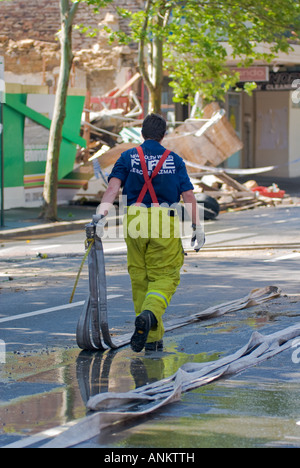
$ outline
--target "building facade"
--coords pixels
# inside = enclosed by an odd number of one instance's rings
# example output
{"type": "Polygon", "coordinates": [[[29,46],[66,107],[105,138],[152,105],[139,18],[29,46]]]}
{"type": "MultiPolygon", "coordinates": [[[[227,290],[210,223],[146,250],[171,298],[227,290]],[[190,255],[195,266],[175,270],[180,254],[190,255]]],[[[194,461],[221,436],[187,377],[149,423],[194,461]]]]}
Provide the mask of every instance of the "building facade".
{"type": "MultiPolygon", "coordinates": [[[[242,91],[244,81],[253,81],[257,82],[257,89],[250,98],[244,91],[227,93],[225,106],[228,119],[245,145],[243,150],[229,158],[225,165],[232,168],[258,168],[266,166],[277,166],[271,173],[271,177],[300,177],[299,149],[300,143],[300,45],[294,44],[294,50],[288,54],[280,54],[272,64],[257,63],[249,69],[240,69],[241,81],[239,85],[242,91]]],[[[60,27],[59,0],[12,0],[0,2],[0,54],[5,60],[5,82],[22,86],[35,86],[44,88],[43,94],[54,95],[59,74],[60,48],[57,33],[60,27]]],[[[70,86],[74,90],[73,94],[83,96],[88,89],[91,96],[96,98],[104,95],[114,88],[120,88],[138,71],[137,62],[137,48],[108,43],[108,34],[103,27],[108,26],[114,30],[128,31],[128,25],[125,20],[119,18],[116,12],[116,5],[135,11],[141,10],[144,5],[144,0],[116,0],[98,13],[94,13],[92,8],[85,4],[80,5],[75,22],[98,31],[95,37],[82,34],[76,29],[73,34],[74,64],[71,73],[70,86]]],[[[172,91],[165,76],[162,109],[165,115],[176,120],[182,120],[189,115],[188,110],[172,103],[172,91]]],[[[228,50],[228,65],[235,69],[237,64],[228,50]]],[[[147,104],[146,94],[141,89],[139,95],[147,104]]],[[[30,155],[25,152],[25,164],[30,155]]],[[[27,177],[32,174],[24,174],[24,181],[27,177]]],[[[29,204],[29,192],[26,193],[29,204]]],[[[6,204],[7,208],[15,205],[6,204]]]]}
{"type": "MultiPolygon", "coordinates": [[[[235,167],[254,168],[272,166],[278,166],[271,173],[270,177],[289,178],[300,177],[300,137],[299,133],[300,123],[300,46],[296,45],[294,51],[287,56],[282,54],[271,66],[257,65],[247,70],[241,70],[241,78],[245,81],[256,81],[257,87],[251,98],[244,92],[238,93],[232,92],[227,95],[226,105],[228,117],[244,144],[244,149],[238,154],[233,156],[228,162],[228,166],[235,167]]],[[[242,87],[243,81],[238,85],[242,87]]]]}

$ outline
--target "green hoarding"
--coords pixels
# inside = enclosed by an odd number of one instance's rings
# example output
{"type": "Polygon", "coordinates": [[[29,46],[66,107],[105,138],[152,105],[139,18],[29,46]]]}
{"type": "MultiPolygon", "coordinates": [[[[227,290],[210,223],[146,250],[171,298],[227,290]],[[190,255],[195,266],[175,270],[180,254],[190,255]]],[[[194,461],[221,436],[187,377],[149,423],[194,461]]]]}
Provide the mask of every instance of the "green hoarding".
{"type": "MultiPolygon", "coordinates": [[[[34,188],[43,187],[47,152],[47,147],[55,96],[46,94],[44,87],[41,94],[37,94],[41,87],[28,87],[19,85],[10,93],[9,86],[6,95],[6,101],[4,107],[4,185],[6,189],[17,187],[24,187],[26,195],[34,188]],[[14,92],[21,88],[22,92],[14,92]]],[[[63,138],[61,148],[59,164],[59,180],[63,179],[73,171],[77,146],[86,147],[86,141],[80,137],[81,120],[85,99],[83,92],[81,95],[69,95],[67,99],[66,116],[63,128],[63,138]]]]}

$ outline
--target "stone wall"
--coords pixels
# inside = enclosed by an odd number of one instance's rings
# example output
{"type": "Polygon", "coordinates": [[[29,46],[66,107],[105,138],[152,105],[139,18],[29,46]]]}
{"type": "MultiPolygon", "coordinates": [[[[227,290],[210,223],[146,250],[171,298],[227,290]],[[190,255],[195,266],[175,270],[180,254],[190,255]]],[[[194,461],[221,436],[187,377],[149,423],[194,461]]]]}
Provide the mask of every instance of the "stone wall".
{"type": "MultiPolygon", "coordinates": [[[[55,42],[55,36],[60,26],[60,17],[59,0],[12,0],[8,1],[1,1],[0,8],[0,34],[6,36],[15,41],[23,39],[30,39],[48,42],[55,42]]],[[[137,11],[143,8],[143,0],[116,0],[106,7],[101,9],[99,14],[95,14],[92,7],[82,3],[79,7],[75,22],[80,23],[95,28],[105,17],[107,13],[116,14],[116,6],[124,7],[132,11],[137,11]]],[[[78,32],[74,32],[74,48],[77,49],[88,47],[93,43],[93,39],[82,36],[78,32]]],[[[123,19],[120,23],[121,29],[127,30],[128,26],[123,19]]]]}
{"type": "MultiPolygon", "coordinates": [[[[59,0],[12,0],[0,2],[0,55],[5,55],[6,80],[15,81],[25,84],[46,84],[55,91],[55,85],[57,80],[60,57],[60,47],[56,35],[60,27],[60,17],[59,0]]],[[[107,33],[100,27],[106,24],[113,28],[128,31],[128,24],[123,19],[119,19],[116,13],[116,6],[126,7],[132,11],[137,11],[143,7],[143,0],[116,0],[111,4],[100,10],[99,14],[93,13],[93,8],[83,3],[79,7],[75,22],[93,28],[101,28],[96,38],[87,37],[74,29],[73,36],[73,47],[75,56],[72,80],[74,86],[82,87],[89,86],[93,94],[100,95],[104,93],[126,79],[126,70],[131,69],[134,73],[136,66],[136,50],[125,46],[113,45],[108,45],[107,33]]]]}

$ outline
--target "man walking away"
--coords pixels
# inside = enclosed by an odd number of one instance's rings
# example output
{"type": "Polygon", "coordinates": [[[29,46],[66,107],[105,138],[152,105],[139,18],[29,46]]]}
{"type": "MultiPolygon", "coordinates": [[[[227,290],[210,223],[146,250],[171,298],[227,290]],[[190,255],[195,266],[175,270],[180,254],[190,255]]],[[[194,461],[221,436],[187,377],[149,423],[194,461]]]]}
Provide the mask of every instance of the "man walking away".
{"type": "Polygon", "coordinates": [[[188,175],[183,159],[175,153],[167,150],[161,144],[166,132],[166,122],[159,114],[149,114],[143,122],[142,135],[145,141],[141,146],[124,152],[116,163],[109,178],[109,185],[96,214],[103,216],[98,223],[97,232],[101,237],[106,223],[105,218],[121,187],[123,187],[123,195],[127,197],[127,213],[124,219],[124,232],[128,253],[128,269],[131,279],[133,300],[136,315],[135,330],[131,340],[131,346],[134,352],[163,349],[164,326],[162,318],[180,282],[180,273],[184,260],[184,254],[179,233],[179,221],[175,205],[179,203],[181,195],[191,217],[193,229],[192,245],[197,252],[205,244],[205,235],[200,223],[198,206],[193,191],[193,186],[188,175]]]}

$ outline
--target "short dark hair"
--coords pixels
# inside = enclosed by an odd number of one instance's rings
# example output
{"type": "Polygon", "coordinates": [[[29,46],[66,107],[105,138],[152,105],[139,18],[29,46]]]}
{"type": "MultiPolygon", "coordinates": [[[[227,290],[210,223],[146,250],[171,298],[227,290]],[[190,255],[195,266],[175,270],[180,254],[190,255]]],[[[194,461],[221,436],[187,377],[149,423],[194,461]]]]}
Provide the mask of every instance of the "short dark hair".
{"type": "Polygon", "coordinates": [[[167,125],[165,120],[161,115],[152,113],[148,115],[145,119],[143,123],[142,130],[142,135],[145,140],[148,139],[156,140],[157,141],[161,141],[164,137],[167,129],[167,125]]]}

